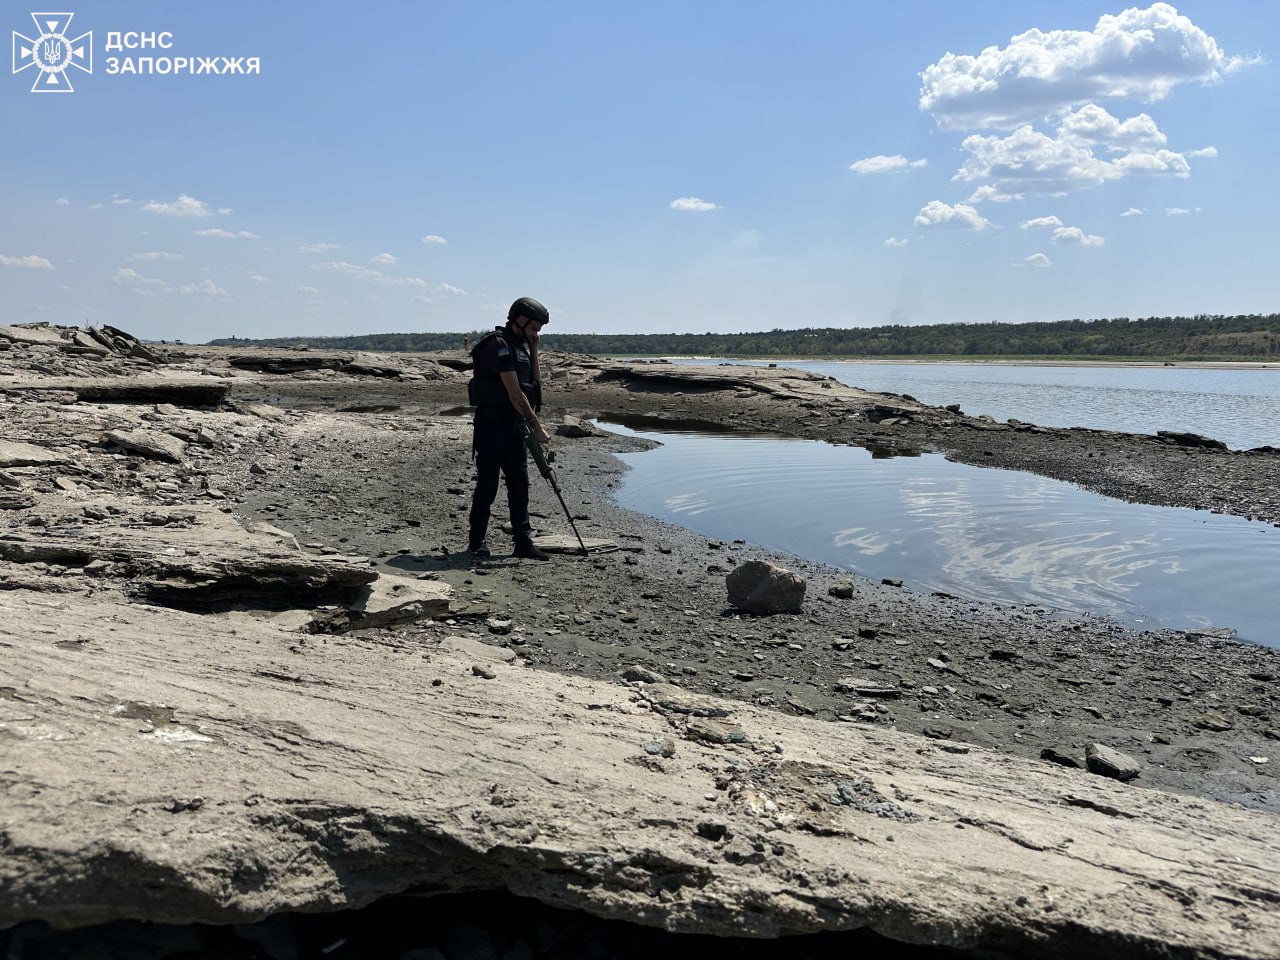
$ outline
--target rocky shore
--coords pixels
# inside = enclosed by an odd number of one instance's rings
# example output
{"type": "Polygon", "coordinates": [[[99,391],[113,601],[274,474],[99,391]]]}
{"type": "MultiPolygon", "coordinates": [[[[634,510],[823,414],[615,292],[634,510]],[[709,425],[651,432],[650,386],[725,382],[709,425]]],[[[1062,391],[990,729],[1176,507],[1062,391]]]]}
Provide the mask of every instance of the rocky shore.
{"type": "MultiPolygon", "coordinates": [[[[559,556],[547,564],[496,556],[477,566],[463,551],[471,471],[463,357],[152,347],[119,332],[0,327],[0,610],[0,926],[35,920],[67,927],[119,919],[226,923],[360,905],[406,890],[510,890],[548,903],[683,933],[758,936],[865,928],[902,940],[1014,956],[1274,956],[1280,949],[1276,767],[1279,762],[1278,652],[1207,634],[1127,631],[1106,620],[918,594],[738,542],[716,542],[620,509],[608,496],[633,439],[568,427],[556,441],[558,473],[582,535],[618,549],[581,558],[552,492],[534,478],[533,507],[559,556]],[[729,605],[725,576],[753,560],[794,571],[808,588],[799,612],[756,614],[729,605]]],[[[1213,509],[1280,523],[1279,451],[1227,451],[1207,437],[1134,435],[1004,424],[779,368],[687,367],[548,356],[550,418],[621,415],[697,420],[872,447],[942,452],[963,462],[1039,472],[1130,500],[1213,509]]]]}

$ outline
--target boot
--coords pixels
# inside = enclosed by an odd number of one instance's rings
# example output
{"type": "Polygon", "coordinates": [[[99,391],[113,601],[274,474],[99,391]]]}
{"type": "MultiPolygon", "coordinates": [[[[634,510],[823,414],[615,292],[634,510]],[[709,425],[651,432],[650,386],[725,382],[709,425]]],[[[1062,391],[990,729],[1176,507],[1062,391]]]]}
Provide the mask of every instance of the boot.
{"type": "Polygon", "coordinates": [[[517,540],[513,556],[520,558],[544,561],[550,559],[550,555],[538,547],[530,540],[517,540]]]}
{"type": "Polygon", "coordinates": [[[487,539],[481,538],[478,540],[470,540],[468,550],[472,557],[479,559],[486,559],[491,556],[491,552],[487,539]]]}

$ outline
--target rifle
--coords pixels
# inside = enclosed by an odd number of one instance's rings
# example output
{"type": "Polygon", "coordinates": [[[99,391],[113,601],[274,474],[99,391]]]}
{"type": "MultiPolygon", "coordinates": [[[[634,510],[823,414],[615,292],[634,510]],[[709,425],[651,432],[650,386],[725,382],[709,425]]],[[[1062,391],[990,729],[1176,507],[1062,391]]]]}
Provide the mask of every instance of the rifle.
{"type": "Polygon", "coordinates": [[[542,444],[536,439],[529,421],[521,420],[521,427],[526,445],[541,475],[550,485],[557,497],[579,543],[582,556],[588,556],[590,552],[579,532],[564,499],[551,464],[555,457],[554,451],[544,450],[542,444]]]}

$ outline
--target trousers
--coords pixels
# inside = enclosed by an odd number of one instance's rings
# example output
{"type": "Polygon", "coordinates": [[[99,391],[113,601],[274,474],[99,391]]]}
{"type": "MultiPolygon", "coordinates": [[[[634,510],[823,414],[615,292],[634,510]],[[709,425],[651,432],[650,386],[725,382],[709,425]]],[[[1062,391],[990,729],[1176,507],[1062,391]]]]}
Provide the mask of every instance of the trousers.
{"type": "Polygon", "coordinates": [[[470,544],[476,544],[486,538],[492,505],[496,498],[500,475],[506,480],[509,518],[516,543],[531,542],[533,532],[528,510],[529,498],[529,483],[524,435],[520,422],[509,415],[491,415],[478,407],[473,426],[473,447],[477,476],[469,518],[470,544]]]}

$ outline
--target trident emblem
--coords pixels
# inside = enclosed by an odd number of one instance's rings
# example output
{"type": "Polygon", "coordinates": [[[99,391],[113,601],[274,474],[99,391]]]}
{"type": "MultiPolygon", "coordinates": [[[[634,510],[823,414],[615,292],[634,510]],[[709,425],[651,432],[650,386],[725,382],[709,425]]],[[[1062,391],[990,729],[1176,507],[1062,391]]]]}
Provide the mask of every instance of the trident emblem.
{"type": "Polygon", "coordinates": [[[74,13],[31,13],[39,33],[34,40],[14,31],[12,35],[13,53],[12,73],[16,74],[32,67],[38,68],[31,92],[70,93],[74,91],[67,68],[73,67],[86,73],[92,74],[92,32],[87,32],[73,39],[67,38],[66,33],[74,13]]]}

